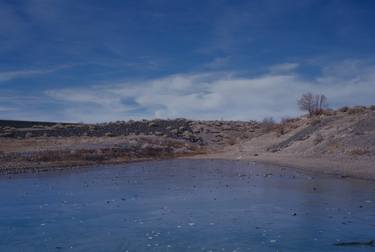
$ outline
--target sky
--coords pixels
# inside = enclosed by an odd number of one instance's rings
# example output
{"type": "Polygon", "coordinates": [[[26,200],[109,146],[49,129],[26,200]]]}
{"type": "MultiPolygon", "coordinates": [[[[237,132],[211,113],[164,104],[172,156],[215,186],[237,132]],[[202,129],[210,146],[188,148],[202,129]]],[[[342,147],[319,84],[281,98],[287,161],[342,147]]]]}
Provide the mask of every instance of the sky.
{"type": "Polygon", "coordinates": [[[173,118],[243,120],[260,120],[266,117],[282,118],[300,115],[296,101],[305,92],[326,94],[330,108],[375,104],[375,1],[363,0],[172,0],[0,0],[0,119],[82,122],[98,122],[149,118],[173,118]]]}

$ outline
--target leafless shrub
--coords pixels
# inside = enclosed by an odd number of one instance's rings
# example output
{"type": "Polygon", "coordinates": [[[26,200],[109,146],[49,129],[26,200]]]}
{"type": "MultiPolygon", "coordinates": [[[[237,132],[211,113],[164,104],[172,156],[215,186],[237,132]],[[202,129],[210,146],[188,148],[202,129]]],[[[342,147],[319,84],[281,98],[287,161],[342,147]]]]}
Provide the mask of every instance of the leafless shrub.
{"type": "Polygon", "coordinates": [[[295,121],[295,119],[294,118],[284,117],[282,119],[281,117],[280,124],[284,124],[283,125],[291,123],[295,121]]]}
{"type": "Polygon", "coordinates": [[[264,132],[269,132],[273,130],[276,124],[273,118],[271,117],[267,117],[262,120],[261,125],[262,127],[264,132]]]}
{"type": "Polygon", "coordinates": [[[286,129],[283,125],[279,124],[278,123],[275,127],[276,132],[278,137],[282,136],[282,135],[286,134],[286,129]]]}
{"type": "Polygon", "coordinates": [[[362,106],[354,106],[356,107],[349,108],[348,112],[350,115],[363,113],[364,112],[366,111],[366,107],[362,106]]]}
{"type": "Polygon", "coordinates": [[[300,109],[300,110],[308,112],[310,116],[317,115],[321,114],[325,108],[327,108],[328,105],[326,96],[322,94],[317,94],[315,95],[311,93],[304,93],[298,101],[298,105],[300,109]]]}
{"type": "Polygon", "coordinates": [[[284,135],[287,131],[289,123],[290,123],[289,118],[283,118],[279,121],[281,122],[277,124],[275,124],[274,129],[275,127],[278,136],[284,135]]]}
{"type": "Polygon", "coordinates": [[[331,109],[324,109],[322,112],[323,115],[328,116],[333,116],[337,114],[337,112],[335,110],[331,109]]]}
{"type": "Polygon", "coordinates": [[[310,123],[312,126],[315,126],[321,123],[321,119],[319,118],[315,118],[311,120],[310,123]]]}
{"type": "Polygon", "coordinates": [[[344,113],[348,111],[349,109],[349,107],[345,106],[341,108],[340,107],[339,112],[343,112],[344,113]]]}
{"type": "Polygon", "coordinates": [[[274,127],[279,136],[283,135],[287,133],[291,130],[296,128],[299,126],[295,123],[300,119],[296,118],[283,117],[282,119],[281,117],[280,123],[276,124],[274,127]]]}

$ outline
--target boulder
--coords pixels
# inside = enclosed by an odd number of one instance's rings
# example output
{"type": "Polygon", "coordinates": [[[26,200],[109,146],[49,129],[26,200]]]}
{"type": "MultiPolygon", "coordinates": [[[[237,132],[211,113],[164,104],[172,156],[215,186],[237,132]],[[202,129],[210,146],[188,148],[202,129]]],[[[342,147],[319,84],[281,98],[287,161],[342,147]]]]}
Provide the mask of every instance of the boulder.
{"type": "Polygon", "coordinates": [[[156,127],[159,125],[155,122],[150,122],[149,124],[148,122],[148,127],[156,127]]]}
{"type": "Polygon", "coordinates": [[[192,132],[188,131],[184,131],[182,135],[183,138],[185,139],[189,139],[193,137],[194,136],[192,132]]]}

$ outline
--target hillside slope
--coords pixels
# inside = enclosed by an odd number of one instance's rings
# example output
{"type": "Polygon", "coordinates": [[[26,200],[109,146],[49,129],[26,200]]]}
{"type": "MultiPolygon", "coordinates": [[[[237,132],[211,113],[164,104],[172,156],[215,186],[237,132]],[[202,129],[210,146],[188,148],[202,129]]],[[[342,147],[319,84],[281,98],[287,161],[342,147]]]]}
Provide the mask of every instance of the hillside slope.
{"type": "Polygon", "coordinates": [[[214,158],[237,159],[245,159],[272,163],[280,165],[292,166],[298,168],[304,168],[313,171],[365,178],[375,179],[375,111],[371,109],[362,107],[357,107],[341,111],[331,111],[322,115],[311,118],[306,116],[287,120],[282,123],[274,125],[265,132],[265,129],[260,126],[261,131],[256,135],[249,139],[239,137],[240,141],[232,146],[226,146],[217,154],[213,152],[205,157],[214,158]]]}
{"type": "MultiPolygon", "coordinates": [[[[337,112],[332,115],[325,115],[315,118],[302,118],[299,123],[300,125],[285,136],[279,137],[276,143],[268,147],[267,151],[278,152],[288,154],[316,157],[328,157],[339,160],[343,158],[358,159],[367,159],[372,160],[375,156],[375,111],[369,110],[360,110],[356,112],[337,112]]],[[[289,124],[283,127],[290,127],[289,124]]]]}

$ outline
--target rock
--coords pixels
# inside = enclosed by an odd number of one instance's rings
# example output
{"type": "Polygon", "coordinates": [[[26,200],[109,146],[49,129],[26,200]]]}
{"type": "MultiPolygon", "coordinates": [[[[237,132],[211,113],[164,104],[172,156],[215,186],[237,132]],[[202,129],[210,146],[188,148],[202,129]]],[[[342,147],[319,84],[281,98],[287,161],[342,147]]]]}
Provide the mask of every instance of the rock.
{"type": "Polygon", "coordinates": [[[72,155],[73,155],[77,154],[77,150],[70,150],[69,154],[72,155]]]}
{"type": "Polygon", "coordinates": [[[27,132],[25,135],[25,138],[29,138],[33,137],[33,134],[31,132],[27,132]]]}
{"type": "Polygon", "coordinates": [[[0,137],[14,137],[14,134],[12,133],[2,133],[1,135],[0,133],[0,137]]]}
{"type": "Polygon", "coordinates": [[[187,129],[185,127],[181,126],[181,128],[180,126],[178,130],[181,132],[183,132],[187,129]]]}
{"type": "Polygon", "coordinates": [[[227,130],[232,130],[232,127],[228,125],[224,125],[222,128],[222,130],[229,131],[227,130]]]}
{"type": "Polygon", "coordinates": [[[64,127],[63,125],[58,123],[58,124],[53,125],[52,128],[56,128],[60,129],[64,127]]]}
{"type": "Polygon", "coordinates": [[[150,122],[149,124],[148,122],[148,127],[156,127],[159,125],[155,122],[150,122]]]}
{"type": "Polygon", "coordinates": [[[104,136],[109,137],[114,137],[114,134],[112,132],[108,132],[104,134],[106,135],[104,136]]]}
{"type": "Polygon", "coordinates": [[[189,131],[184,131],[182,135],[183,138],[186,139],[190,139],[193,135],[193,133],[189,131]]]}

